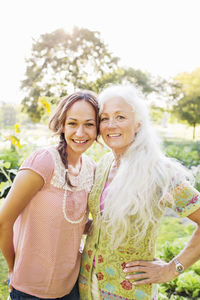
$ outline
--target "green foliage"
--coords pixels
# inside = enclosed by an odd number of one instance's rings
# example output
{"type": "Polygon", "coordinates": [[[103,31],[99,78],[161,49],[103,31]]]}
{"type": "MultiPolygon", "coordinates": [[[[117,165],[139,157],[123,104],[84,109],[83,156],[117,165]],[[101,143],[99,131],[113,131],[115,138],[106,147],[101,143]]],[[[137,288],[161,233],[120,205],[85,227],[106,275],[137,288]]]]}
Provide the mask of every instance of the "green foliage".
{"type": "Polygon", "coordinates": [[[45,112],[45,107],[37,105],[39,97],[53,97],[52,103],[56,103],[59,98],[68,94],[70,89],[78,89],[87,86],[87,83],[94,81],[101,77],[104,73],[109,72],[115,69],[118,61],[118,58],[112,55],[112,53],[108,51],[107,45],[104,44],[100,37],[100,33],[96,31],[91,31],[87,29],[80,29],[75,27],[72,33],[70,34],[61,29],[59,29],[51,33],[47,33],[40,36],[38,40],[33,42],[31,57],[27,61],[27,65],[25,79],[22,83],[22,88],[27,95],[22,102],[24,111],[28,113],[30,118],[37,123],[45,112]]]}
{"type": "Polygon", "coordinates": [[[93,80],[81,86],[81,88],[86,89],[92,90],[98,93],[104,88],[105,88],[112,84],[130,83],[139,86],[144,94],[148,94],[154,91],[157,91],[156,83],[153,80],[153,79],[149,73],[145,73],[140,70],[136,70],[130,67],[131,68],[125,68],[119,67],[110,72],[104,73],[100,79],[99,77],[96,81],[94,80],[93,80]]]}
{"type": "Polygon", "coordinates": [[[173,113],[177,116],[179,120],[185,121],[191,126],[193,126],[193,139],[195,139],[195,129],[198,124],[200,124],[200,68],[197,68],[197,69],[190,73],[182,73],[178,75],[175,79],[176,83],[176,89],[175,87],[176,92],[174,97],[176,100],[172,113],[173,113]]]}
{"type": "Polygon", "coordinates": [[[180,275],[176,283],[177,286],[175,290],[178,293],[183,293],[194,298],[200,296],[200,277],[193,271],[189,271],[180,275]]]}
{"type": "Polygon", "coordinates": [[[95,142],[86,152],[86,154],[90,156],[96,163],[101,159],[101,157],[109,151],[110,151],[109,149],[103,146],[101,139],[100,139],[99,143],[95,142]]]}
{"type": "Polygon", "coordinates": [[[185,166],[189,167],[198,165],[200,163],[200,159],[198,151],[194,150],[191,150],[191,148],[187,146],[181,148],[180,146],[176,145],[169,145],[165,150],[167,156],[175,158],[182,162],[185,166]]]}
{"type": "Polygon", "coordinates": [[[182,220],[180,218],[172,217],[170,219],[166,217],[163,217],[162,220],[158,238],[157,239],[157,252],[161,258],[167,261],[169,261],[174,255],[175,251],[179,251],[176,249],[179,248],[179,243],[180,241],[180,248],[184,247],[185,242],[188,238],[193,232],[196,226],[190,223],[182,224],[182,220]],[[177,228],[174,232],[173,228],[177,228]],[[178,239],[179,242],[176,242],[177,240],[178,239]],[[173,246],[174,240],[175,244],[173,246]]]}
{"type": "Polygon", "coordinates": [[[194,176],[195,178],[195,187],[200,193],[200,165],[199,165],[196,167],[194,166],[191,168],[194,176]]]}
{"type": "Polygon", "coordinates": [[[193,127],[193,139],[195,139],[195,129],[198,124],[200,124],[200,96],[195,98],[190,98],[189,96],[185,96],[179,100],[177,104],[178,105],[174,105],[173,110],[173,112],[180,120],[185,121],[191,126],[193,127]]]}
{"type": "Polygon", "coordinates": [[[189,268],[192,270],[198,275],[200,276],[200,260],[199,260],[189,268]]]}
{"type": "Polygon", "coordinates": [[[5,197],[6,197],[7,194],[12,184],[12,182],[16,174],[17,170],[19,166],[19,154],[16,150],[15,147],[11,147],[10,149],[3,149],[2,153],[1,151],[0,154],[0,198],[5,197]]]}
{"type": "Polygon", "coordinates": [[[179,252],[183,249],[186,244],[186,241],[179,238],[179,239],[173,242],[165,242],[161,249],[161,251],[160,258],[168,262],[173,259],[174,256],[178,255],[179,252]]]}
{"type": "MultiPolygon", "coordinates": [[[[157,255],[162,259],[166,261],[169,261],[181,251],[185,246],[189,238],[196,227],[196,226],[189,223],[181,224],[181,219],[175,218],[164,217],[161,224],[161,228],[158,239],[157,255]],[[176,228],[176,230],[173,229],[176,228]]],[[[197,261],[195,264],[178,277],[171,281],[166,283],[161,284],[159,288],[159,299],[199,299],[200,295],[200,261],[197,261]]]]}
{"type": "Polygon", "coordinates": [[[16,122],[16,113],[15,108],[11,105],[4,103],[2,103],[0,107],[0,127],[4,128],[7,127],[13,126],[16,122]]]}
{"type": "Polygon", "coordinates": [[[8,279],[8,269],[4,259],[0,251],[0,300],[6,300],[8,296],[7,277],[8,279]]]}
{"type": "Polygon", "coordinates": [[[152,105],[151,108],[151,114],[152,120],[156,123],[161,122],[161,121],[163,118],[165,113],[165,109],[160,107],[158,107],[154,105],[152,105]]]}
{"type": "Polygon", "coordinates": [[[79,29],[76,26],[71,34],[59,29],[51,33],[47,33],[40,36],[39,39],[33,42],[31,55],[27,62],[25,78],[21,86],[24,91],[26,96],[22,102],[23,111],[27,113],[33,122],[39,122],[46,111],[46,107],[40,103],[40,99],[44,99],[52,105],[57,104],[59,99],[65,96],[71,91],[79,89],[85,89],[92,90],[97,93],[110,84],[129,83],[133,83],[139,86],[144,94],[161,91],[162,87],[161,80],[155,79],[149,74],[132,68],[124,68],[119,66],[119,58],[112,54],[102,40],[99,32],[86,29],[79,29]]]}
{"type": "Polygon", "coordinates": [[[16,174],[16,170],[14,169],[9,169],[11,164],[9,163],[11,162],[5,162],[2,160],[0,160],[0,198],[6,195],[7,194],[7,190],[11,187],[13,178],[16,174]],[[11,178],[12,175],[12,180],[11,178]]]}
{"type": "Polygon", "coordinates": [[[193,167],[191,166],[196,166],[200,164],[200,151],[199,153],[200,146],[199,142],[193,143],[177,143],[165,141],[164,144],[164,149],[167,156],[175,158],[181,162],[184,165],[189,168],[193,167]]]}

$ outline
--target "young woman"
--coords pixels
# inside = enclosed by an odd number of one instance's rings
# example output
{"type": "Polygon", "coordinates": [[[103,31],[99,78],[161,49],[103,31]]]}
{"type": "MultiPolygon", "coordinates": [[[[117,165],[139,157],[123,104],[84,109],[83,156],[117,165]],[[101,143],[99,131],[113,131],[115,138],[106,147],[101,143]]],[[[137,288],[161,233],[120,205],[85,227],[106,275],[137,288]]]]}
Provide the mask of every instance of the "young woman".
{"type": "Polygon", "coordinates": [[[0,248],[8,264],[10,283],[10,297],[17,300],[34,299],[79,299],[79,294],[76,282],[79,272],[81,255],[79,251],[82,235],[88,218],[87,207],[87,197],[93,183],[95,164],[90,158],[83,154],[92,144],[97,137],[98,127],[98,107],[95,95],[90,92],[85,91],[72,94],[61,101],[55,113],[50,120],[48,127],[61,138],[58,146],[39,150],[32,154],[21,166],[10,191],[0,210],[0,248]]]}
{"type": "Polygon", "coordinates": [[[157,289],[155,283],[162,283],[173,279],[200,258],[200,193],[189,184],[187,178],[189,174],[182,166],[162,153],[158,140],[149,121],[147,110],[143,101],[134,87],[124,86],[115,86],[106,89],[99,95],[100,115],[100,132],[105,143],[112,151],[103,157],[98,165],[95,176],[95,182],[89,197],[88,204],[93,217],[93,226],[88,235],[82,258],[82,265],[79,280],[79,287],[81,300],[115,299],[128,300],[144,300],[157,299],[157,289]],[[184,250],[175,258],[168,263],[155,259],[155,243],[158,231],[160,218],[167,206],[173,207],[180,216],[187,217],[197,223],[197,228],[184,250]]]}

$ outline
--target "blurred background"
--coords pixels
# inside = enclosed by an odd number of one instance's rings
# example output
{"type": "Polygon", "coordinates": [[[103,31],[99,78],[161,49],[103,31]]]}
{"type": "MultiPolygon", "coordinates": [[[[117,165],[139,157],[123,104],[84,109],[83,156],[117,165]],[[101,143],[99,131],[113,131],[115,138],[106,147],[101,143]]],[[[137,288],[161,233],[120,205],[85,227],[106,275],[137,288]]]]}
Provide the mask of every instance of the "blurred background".
{"type": "MultiPolygon", "coordinates": [[[[89,89],[98,92],[110,84],[123,83],[132,83],[138,86],[145,98],[150,110],[155,127],[163,141],[163,149],[167,155],[177,159],[192,171],[195,177],[195,187],[200,190],[200,41],[199,37],[200,21],[199,14],[200,0],[83,0],[15,0],[0,1],[0,77],[1,81],[0,90],[0,197],[2,202],[8,192],[19,166],[28,155],[37,148],[47,146],[56,142],[47,128],[48,119],[62,97],[78,89],[89,89]]],[[[167,260],[176,255],[194,229],[193,225],[174,219],[170,224],[168,216],[162,224],[158,245],[158,255],[167,260]],[[174,222],[180,222],[180,230],[173,232],[174,222]],[[168,240],[170,244],[164,244],[163,236],[168,240]],[[174,244],[171,242],[178,237],[179,241],[174,244]]],[[[183,275],[181,281],[161,286],[159,299],[200,299],[200,263],[183,275]]],[[[6,299],[7,295],[6,279],[7,269],[2,257],[0,255],[0,299],[6,299]]],[[[87,152],[96,162],[108,150],[95,143],[87,152]]]]}

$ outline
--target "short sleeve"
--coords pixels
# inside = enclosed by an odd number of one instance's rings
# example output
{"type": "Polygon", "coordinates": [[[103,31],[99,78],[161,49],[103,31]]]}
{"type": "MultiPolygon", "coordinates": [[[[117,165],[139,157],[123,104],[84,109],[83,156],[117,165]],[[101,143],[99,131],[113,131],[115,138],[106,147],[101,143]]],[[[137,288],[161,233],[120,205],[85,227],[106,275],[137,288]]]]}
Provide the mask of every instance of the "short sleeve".
{"type": "Polygon", "coordinates": [[[200,208],[200,194],[189,182],[185,181],[176,186],[173,191],[173,195],[175,202],[175,206],[173,209],[182,217],[186,217],[193,213],[194,212],[199,208],[200,208]]]}
{"type": "Polygon", "coordinates": [[[37,173],[43,178],[45,183],[50,182],[51,178],[53,174],[54,168],[54,162],[51,155],[48,150],[44,149],[40,149],[42,150],[38,150],[31,155],[24,161],[19,169],[19,170],[30,169],[37,173]]]}

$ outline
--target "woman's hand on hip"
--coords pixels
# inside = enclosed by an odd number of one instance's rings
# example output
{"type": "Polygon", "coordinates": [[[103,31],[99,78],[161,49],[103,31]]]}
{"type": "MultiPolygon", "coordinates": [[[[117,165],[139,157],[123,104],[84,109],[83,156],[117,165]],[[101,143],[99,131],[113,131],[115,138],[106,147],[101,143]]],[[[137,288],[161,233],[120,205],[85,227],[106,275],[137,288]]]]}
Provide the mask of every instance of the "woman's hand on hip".
{"type": "Polygon", "coordinates": [[[125,273],[127,273],[126,279],[133,280],[134,280],[133,284],[136,285],[148,284],[155,283],[162,283],[170,281],[176,277],[177,277],[177,275],[175,271],[175,267],[173,262],[171,262],[167,263],[161,260],[157,259],[156,259],[152,261],[134,261],[126,264],[126,268],[124,270],[125,273]],[[130,274],[130,273],[134,273],[135,274],[130,274]]]}

